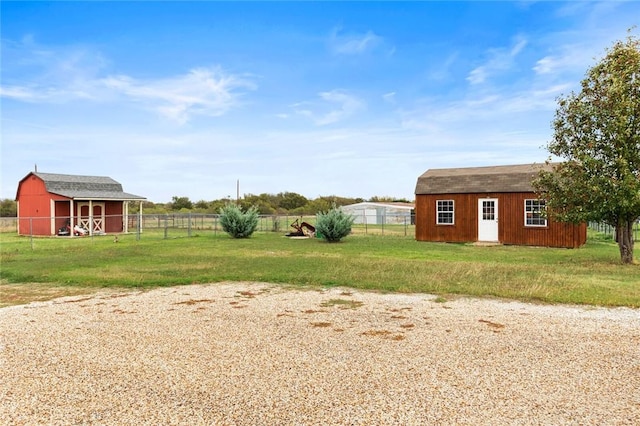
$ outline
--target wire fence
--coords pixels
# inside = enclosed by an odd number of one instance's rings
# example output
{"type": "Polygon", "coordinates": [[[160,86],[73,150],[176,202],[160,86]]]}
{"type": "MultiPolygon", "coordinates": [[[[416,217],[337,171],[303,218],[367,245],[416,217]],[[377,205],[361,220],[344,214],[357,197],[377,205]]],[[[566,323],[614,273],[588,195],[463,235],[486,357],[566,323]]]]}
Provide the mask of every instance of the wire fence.
{"type": "MultiPolygon", "coordinates": [[[[615,231],[615,227],[607,224],[594,222],[590,222],[588,225],[589,228],[604,235],[609,238],[614,239],[616,238],[615,231]]],[[[635,242],[640,241],[640,221],[636,221],[634,225],[633,232],[633,238],[635,242]]]]}
{"type": "MultiPolygon", "coordinates": [[[[158,214],[106,215],[81,218],[58,217],[0,218],[0,232],[15,232],[20,235],[32,237],[56,237],[60,238],[91,237],[110,235],[135,234],[137,239],[146,238],[158,238],[163,239],[183,237],[191,237],[199,235],[224,233],[220,221],[219,214],[172,213],[170,214],[158,214]]],[[[400,236],[414,238],[415,229],[411,215],[370,215],[359,217],[352,226],[352,234],[400,236]]],[[[256,232],[272,232],[284,234],[297,231],[292,225],[297,221],[298,224],[305,222],[315,227],[317,216],[281,215],[260,215],[256,232]]]]}
{"type": "MultiPolygon", "coordinates": [[[[0,218],[0,232],[8,233],[12,232],[29,237],[56,237],[60,238],[89,237],[108,235],[135,235],[136,239],[146,238],[163,239],[198,236],[199,235],[224,233],[220,221],[220,214],[211,214],[171,213],[172,214],[115,215],[86,218],[73,218],[74,228],[65,232],[61,231],[71,222],[69,217],[0,218]]],[[[403,214],[364,215],[354,218],[355,222],[352,226],[352,235],[382,235],[415,238],[415,217],[403,214]]],[[[317,219],[315,215],[306,216],[290,215],[260,215],[256,232],[272,232],[285,234],[296,230],[291,226],[296,220],[300,223],[305,222],[315,226],[317,219]]],[[[615,239],[615,228],[609,225],[600,223],[589,223],[589,228],[611,239],[615,239]]],[[[634,241],[640,241],[640,222],[636,222],[633,233],[634,241]]]]}

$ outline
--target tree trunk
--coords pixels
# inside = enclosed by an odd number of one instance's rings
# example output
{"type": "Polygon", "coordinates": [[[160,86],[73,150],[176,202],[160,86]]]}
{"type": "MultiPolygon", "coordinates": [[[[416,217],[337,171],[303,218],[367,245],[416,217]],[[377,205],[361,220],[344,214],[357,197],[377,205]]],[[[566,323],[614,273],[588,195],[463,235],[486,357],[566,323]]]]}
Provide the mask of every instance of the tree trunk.
{"type": "Polygon", "coordinates": [[[633,228],[634,220],[619,220],[616,229],[616,240],[618,244],[622,263],[629,264],[633,263],[633,251],[634,247],[633,228]]]}

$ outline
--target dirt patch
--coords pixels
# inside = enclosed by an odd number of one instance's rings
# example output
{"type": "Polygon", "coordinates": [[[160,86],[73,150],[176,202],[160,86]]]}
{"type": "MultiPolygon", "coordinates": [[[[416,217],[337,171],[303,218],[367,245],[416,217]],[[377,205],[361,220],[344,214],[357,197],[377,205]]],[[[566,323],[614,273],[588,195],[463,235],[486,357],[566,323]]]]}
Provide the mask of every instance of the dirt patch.
{"type": "Polygon", "coordinates": [[[85,287],[71,286],[53,286],[52,284],[32,283],[11,284],[3,283],[0,286],[0,307],[27,304],[33,302],[39,302],[53,300],[61,297],[81,295],[94,294],[104,289],[94,289],[85,287]]]}

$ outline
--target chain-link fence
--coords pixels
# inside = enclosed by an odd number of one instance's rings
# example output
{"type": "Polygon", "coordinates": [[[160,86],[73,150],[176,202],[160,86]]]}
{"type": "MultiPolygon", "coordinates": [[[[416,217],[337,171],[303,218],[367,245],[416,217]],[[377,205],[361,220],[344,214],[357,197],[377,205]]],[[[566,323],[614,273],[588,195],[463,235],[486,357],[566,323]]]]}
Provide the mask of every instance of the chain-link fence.
{"type": "MultiPolygon", "coordinates": [[[[171,236],[192,236],[203,231],[216,233],[224,232],[219,222],[219,215],[213,214],[168,214],[150,215],[142,215],[140,219],[136,216],[130,216],[128,229],[137,229],[137,221],[141,220],[142,233],[161,230],[165,239],[171,236]]],[[[387,215],[382,217],[376,215],[364,218],[360,223],[353,223],[352,234],[381,235],[414,237],[415,229],[410,216],[402,215],[387,215]]],[[[284,234],[297,230],[292,226],[296,221],[300,224],[305,222],[315,227],[317,216],[273,215],[260,215],[256,232],[280,232],[284,234]]]]}
{"type": "MultiPolygon", "coordinates": [[[[87,218],[81,221],[75,218],[74,227],[81,228],[67,233],[61,231],[70,221],[70,217],[44,217],[22,218],[8,217],[0,218],[0,232],[8,233],[15,232],[25,236],[56,236],[60,237],[113,235],[124,234],[135,234],[139,239],[146,235],[150,238],[164,238],[189,237],[209,232],[216,234],[224,232],[219,222],[219,214],[209,214],[171,213],[171,214],[119,215],[87,218]],[[90,229],[90,219],[94,220],[94,228],[90,229]]],[[[414,217],[407,214],[392,215],[374,215],[357,217],[352,229],[353,234],[400,236],[413,238],[415,234],[414,217]]],[[[316,216],[274,215],[260,215],[257,232],[280,232],[284,234],[296,230],[290,226],[298,219],[298,223],[306,222],[312,225],[316,224],[316,216]]],[[[613,239],[615,238],[615,228],[607,224],[591,222],[588,227],[613,239]]],[[[636,222],[634,229],[634,241],[640,241],[640,222],[636,222]]]]}
{"type": "MultiPolygon", "coordinates": [[[[79,218],[57,217],[0,218],[0,232],[15,232],[23,236],[71,238],[78,237],[96,237],[110,235],[133,234],[138,238],[154,238],[163,239],[223,233],[218,214],[172,213],[170,214],[159,214],[105,215],[79,218]]],[[[415,232],[412,216],[407,215],[372,215],[357,218],[352,228],[352,234],[399,236],[414,238],[415,232]]],[[[272,232],[284,234],[297,231],[293,224],[305,222],[315,227],[317,219],[315,215],[307,216],[285,215],[260,215],[256,232],[272,232]]]]}

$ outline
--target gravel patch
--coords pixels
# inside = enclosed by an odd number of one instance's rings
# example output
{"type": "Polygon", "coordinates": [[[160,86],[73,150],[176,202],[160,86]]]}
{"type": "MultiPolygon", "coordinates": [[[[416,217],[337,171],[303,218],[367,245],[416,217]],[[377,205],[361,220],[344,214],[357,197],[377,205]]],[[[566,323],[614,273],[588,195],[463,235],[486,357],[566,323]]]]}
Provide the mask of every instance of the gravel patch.
{"type": "Polygon", "coordinates": [[[485,425],[640,425],[640,310],[538,305],[504,301],[461,298],[440,303],[431,295],[382,294],[344,289],[306,290],[260,283],[234,283],[164,288],[145,292],[99,293],[0,309],[0,425],[53,425],[419,425],[434,424],[485,425]]]}

